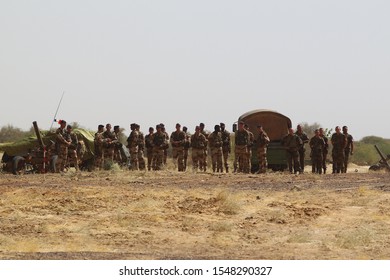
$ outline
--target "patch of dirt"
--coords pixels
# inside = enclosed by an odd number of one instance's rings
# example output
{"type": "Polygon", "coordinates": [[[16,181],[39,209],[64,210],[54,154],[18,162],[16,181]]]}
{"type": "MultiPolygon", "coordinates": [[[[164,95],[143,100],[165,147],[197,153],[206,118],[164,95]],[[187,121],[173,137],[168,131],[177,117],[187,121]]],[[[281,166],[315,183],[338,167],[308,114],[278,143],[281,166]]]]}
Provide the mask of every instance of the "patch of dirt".
{"type": "Polygon", "coordinates": [[[331,174],[319,175],[310,174],[294,175],[283,173],[272,173],[257,175],[240,174],[180,173],[171,171],[151,172],[135,172],[118,170],[90,173],[42,174],[17,176],[0,173],[0,259],[387,259],[390,255],[390,173],[355,172],[335,175],[331,174]]]}

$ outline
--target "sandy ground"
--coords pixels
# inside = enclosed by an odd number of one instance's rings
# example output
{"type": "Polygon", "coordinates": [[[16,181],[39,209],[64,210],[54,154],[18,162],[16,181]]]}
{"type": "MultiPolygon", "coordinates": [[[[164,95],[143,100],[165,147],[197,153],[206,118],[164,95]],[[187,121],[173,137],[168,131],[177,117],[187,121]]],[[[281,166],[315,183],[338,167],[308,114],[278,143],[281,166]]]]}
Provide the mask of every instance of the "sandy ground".
{"type": "Polygon", "coordinates": [[[272,173],[259,175],[199,173],[170,171],[152,172],[133,172],[125,170],[77,173],[73,171],[63,174],[27,175],[17,176],[0,173],[0,259],[235,259],[390,259],[390,173],[370,173],[366,167],[351,166],[347,174],[331,175],[272,173]]]}

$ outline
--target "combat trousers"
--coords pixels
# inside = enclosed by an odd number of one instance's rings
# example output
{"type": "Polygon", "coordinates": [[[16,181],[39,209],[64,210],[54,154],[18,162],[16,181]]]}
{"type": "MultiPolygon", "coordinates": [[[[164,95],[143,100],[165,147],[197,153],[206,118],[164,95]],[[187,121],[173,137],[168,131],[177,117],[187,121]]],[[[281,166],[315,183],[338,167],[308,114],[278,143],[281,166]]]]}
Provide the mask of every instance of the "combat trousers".
{"type": "Polygon", "coordinates": [[[178,170],[179,171],[184,171],[184,148],[182,147],[172,147],[172,154],[173,162],[175,166],[175,169],[177,166],[178,170]]]}
{"type": "Polygon", "coordinates": [[[192,148],[192,156],[193,170],[197,172],[199,167],[201,171],[204,171],[203,167],[205,163],[204,162],[204,148],[192,148]]]}
{"type": "Polygon", "coordinates": [[[258,155],[259,169],[258,173],[266,173],[267,165],[268,165],[267,160],[267,149],[265,148],[259,148],[258,151],[258,155]]]}
{"type": "Polygon", "coordinates": [[[235,171],[240,172],[249,173],[249,168],[248,163],[249,165],[248,156],[248,149],[247,145],[236,145],[235,148],[235,156],[234,167],[235,171]]]}
{"type": "Polygon", "coordinates": [[[289,169],[290,173],[296,173],[301,172],[300,164],[299,159],[299,155],[298,151],[295,150],[291,151],[287,150],[287,156],[289,169]]]}
{"type": "Polygon", "coordinates": [[[222,159],[222,148],[220,147],[218,148],[211,148],[210,151],[211,149],[212,166],[213,172],[223,172],[222,159]]]}

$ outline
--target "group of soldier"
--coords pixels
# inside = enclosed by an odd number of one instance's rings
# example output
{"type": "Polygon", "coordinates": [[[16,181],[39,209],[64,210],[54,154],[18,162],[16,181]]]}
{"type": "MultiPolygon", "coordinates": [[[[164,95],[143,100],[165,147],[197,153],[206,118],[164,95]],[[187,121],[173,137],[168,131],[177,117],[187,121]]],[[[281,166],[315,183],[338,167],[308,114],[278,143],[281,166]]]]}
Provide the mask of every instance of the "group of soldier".
{"type": "MultiPolygon", "coordinates": [[[[206,171],[208,164],[208,153],[210,153],[212,172],[229,172],[229,166],[228,159],[231,152],[231,134],[226,130],[224,122],[214,126],[214,132],[206,132],[204,123],[200,123],[195,129],[193,134],[189,133],[187,127],[176,124],[175,129],[170,135],[166,132],[165,125],[161,123],[149,128],[149,133],[145,136],[140,130],[140,125],[133,122],[130,126],[131,132],[127,139],[127,146],[130,156],[130,170],[160,170],[167,164],[168,148],[171,147],[173,162],[179,172],[186,171],[189,153],[191,148],[192,165],[193,171],[206,171]]],[[[289,128],[287,135],[281,139],[281,143],[285,149],[290,173],[303,173],[305,166],[305,144],[308,144],[311,150],[312,172],[321,174],[327,171],[326,163],[329,147],[328,139],[323,128],[316,129],[313,136],[310,140],[299,124],[295,132],[293,128],[289,128]]],[[[258,133],[257,139],[254,139],[254,135],[249,129],[248,125],[240,121],[233,137],[235,145],[234,155],[233,172],[247,173],[251,172],[252,147],[255,143],[258,161],[258,173],[265,173],[267,169],[267,149],[270,139],[261,125],[257,125],[258,133]]],[[[100,124],[94,138],[95,169],[103,169],[105,164],[114,162],[123,163],[128,162],[123,157],[123,145],[120,141],[120,127],[116,125],[113,129],[110,123],[105,126],[100,124]]],[[[85,146],[83,142],[78,140],[70,125],[66,125],[66,121],[62,120],[56,132],[57,136],[56,144],[58,157],[56,167],[58,172],[64,170],[66,165],[72,163],[75,168],[79,170],[79,161],[85,151],[85,146]]],[[[346,173],[349,157],[353,152],[353,138],[348,132],[348,127],[344,126],[341,130],[338,125],[330,139],[332,146],[332,173],[346,173]]]]}
{"type": "Polygon", "coordinates": [[[56,130],[56,142],[55,144],[57,152],[58,157],[55,163],[55,170],[59,172],[64,171],[65,167],[69,165],[73,165],[79,171],[79,163],[84,154],[86,149],[83,140],[79,140],[77,136],[73,131],[72,125],[67,125],[66,120],[59,120],[60,127],[56,130]]]}
{"type": "MultiPolygon", "coordinates": [[[[154,128],[150,127],[149,132],[146,136],[141,132],[138,124],[134,123],[130,125],[131,132],[127,139],[127,145],[130,155],[130,168],[133,170],[161,170],[167,163],[168,150],[170,146],[175,167],[181,172],[186,171],[189,152],[190,148],[192,152],[192,166],[195,171],[199,170],[203,171],[207,171],[207,157],[209,148],[211,152],[212,168],[214,172],[223,172],[223,158],[226,172],[228,172],[228,155],[230,151],[230,133],[225,130],[225,126],[222,122],[214,127],[214,132],[210,133],[205,131],[205,125],[201,122],[199,126],[196,126],[194,134],[190,134],[187,127],[183,127],[177,122],[175,129],[170,135],[166,132],[165,125],[161,123],[154,128]],[[145,163],[145,155],[148,162],[145,163]]],[[[105,132],[103,124],[98,126],[98,131],[95,135],[95,167],[99,169],[103,168],[105,161],[116,161],[121,162],[120,150],[119,137],[118,133],[110,132],[111,125],[107,123],[105,132]]]]}
{"type": "MultiPolygon", "coordinates": [[[[289,168],[290,173],[304,173],[305,149],[305,144],[308,143],[311,150],[310,156],[312,163],[312,173],[325,174],[327,170],[327,166],[326,162],[329,149],[329,139],[324,133],[324,128],[315,129],[313,137],[309,139],[307,135],[303,130],[301,125],[298,125],[296,132],[290,127],[289,132],[283,139],[282,142],[286,149],[289,168]]],[[[348,127],[343,125],[342,132],[340,127],[336,125],[335,132],[331,136],[330,140],[332,145],[332,173],[346,173],[349,160],[349,156],[353,154],[354,147],[352,135],[348,133],[348,127]]]]}

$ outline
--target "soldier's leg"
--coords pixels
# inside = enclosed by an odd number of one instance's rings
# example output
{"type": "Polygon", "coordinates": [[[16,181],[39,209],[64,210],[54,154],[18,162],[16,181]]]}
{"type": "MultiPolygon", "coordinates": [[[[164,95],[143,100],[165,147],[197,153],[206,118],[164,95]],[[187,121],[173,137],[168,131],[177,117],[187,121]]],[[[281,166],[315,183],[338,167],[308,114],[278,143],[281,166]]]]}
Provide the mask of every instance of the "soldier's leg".
{"type": "Polygon", "coordinates": [[[228,160],[229,151],[227,150],[223,150],[223,161],[226,173],[230,172],[229,171],[229,167],[228,160]]]}
{"type": "Polygon", "coordinates": [[[349,152],[350,154],[349,150],[345,150],[344,156],[343,167],[343,173],[346,173],[347,172],[347,168],[349,160],[349,152]]]}
{"type": "Polygon", "coordinates": [[[184,149],[183,156],[183,166],[185,172],[187,168],[188,153],[188,149],[184,149]]]}
{"type": "Polygon", "coordinates": [[[181,172],[185,170],[184,167],[184,150],[182,149],[181,148],[178,152],[178,171],[180,171],[181,172]]]}
{"type": "Polygon", "coordinates": [[[223,163],[222,156],[223,158],[222,151],[223,150],[218,150],[217,157],[217,172],[221,172],[222,174],[223,170],[223,163]]]}

